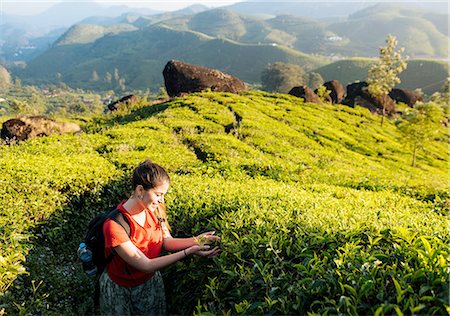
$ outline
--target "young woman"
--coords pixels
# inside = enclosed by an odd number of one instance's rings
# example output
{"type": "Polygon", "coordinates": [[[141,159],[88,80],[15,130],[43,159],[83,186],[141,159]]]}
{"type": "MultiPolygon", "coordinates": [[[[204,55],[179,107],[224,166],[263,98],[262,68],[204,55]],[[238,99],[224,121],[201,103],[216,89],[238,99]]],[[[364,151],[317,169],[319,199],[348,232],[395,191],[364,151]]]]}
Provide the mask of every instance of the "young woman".
{"type": "Polygon", "coordinates": [[[170,234],[164,204],[164,196],[168,190],[170,182],[168,174],[161,166],[146,160],[135,169],[132,178],[133,193],[129,199],[119,204],[117,208],[127,219],[130,224],[130,238],[122,225],[112,220],[106,220],[103,226],[106,247],[105,251],[106,257],[114,250],[116,254],[103,273],[100,278],[100,311],[106,315],[166,315],[166,307],[163,282],[159,270],[185,258],[190,255],[196,255],[204,257],[213,257],[220,253],[218,246],[212,249],[197,240],[212,241],[221,239],[212,232],[207,232],[193,238],[173,238],[170,234]],[[162,249],[172,253],[164,256],[160,255],[162,249]]]}

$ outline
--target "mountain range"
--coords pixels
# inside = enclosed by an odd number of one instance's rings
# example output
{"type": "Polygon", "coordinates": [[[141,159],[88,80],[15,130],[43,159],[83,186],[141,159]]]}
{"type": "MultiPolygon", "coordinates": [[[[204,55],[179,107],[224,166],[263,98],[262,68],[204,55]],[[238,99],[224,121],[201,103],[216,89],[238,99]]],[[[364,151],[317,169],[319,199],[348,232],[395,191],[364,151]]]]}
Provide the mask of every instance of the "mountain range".
{"type": "MultiPolygon", "coordinates": [[[[301,65],[308,71],[330,64],[333,60],[354,57],[377,57],[379,47],[383,45],[387,34],[395,35],[406,54],[413,58],[432,58],[443,59],[448,57],[448,14],[385,3],[368,6],[367,3],[352,6],[348,3],[332,3],[314,6],[310,3],[297,4],[308,16],[295,15],[294,3],[279,3],[277,10],[273,2],[247,2],[211,10],[203,6],[193,6],[180,11],[148,14],[144,12],[124,13],[118,17],[91,16],[72,26],[57,38],[58,32],[54,33],[51,46],[34,55],[24,68],[13,68],[13,73],[28,83],[38,84],[62,82],[75,87],[98,89],[115,89],[114,79],[110,78],[113,73],[124,82],[129,89],[156,89],[162,85],[161,71],[168,60],[179,59],[187,62],[220,69],[253,84],[259,83],[262,70],[268,65],[278,61],[301,65]],[[291,14],[271,15],[289,9],[291,14]],[[239,13],[250,9],[254,7],[253,14],[239,13]],[[340,15],[346,12],[350,13],[345,19],[340,15]]],[[[440,81],[441,77],[430,80],[440,81]]]]}

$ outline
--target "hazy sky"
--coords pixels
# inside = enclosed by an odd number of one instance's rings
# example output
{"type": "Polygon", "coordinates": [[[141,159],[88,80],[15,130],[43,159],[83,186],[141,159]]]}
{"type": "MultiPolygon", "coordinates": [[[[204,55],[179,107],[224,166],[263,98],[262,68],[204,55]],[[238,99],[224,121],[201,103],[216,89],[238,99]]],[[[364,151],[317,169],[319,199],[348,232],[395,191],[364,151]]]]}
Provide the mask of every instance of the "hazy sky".
{"type": "MultiPolygon", "coordinates": [[[[147,8],[164,11],[170,11],[183,8],[193,4],[202,4],[211,7],[223,6],[232,4],[241,1],[225,0],[202,0],[198,1],[186,0],[168,0],[164,1],[158,0],[159,1],[151,0],[134,0],[130,1],[118,0],[95,0],[95,2],[107,5],[125,5],[130,7],[147,8]]],[[[37,14],[62,1],[60,0],[0,0],[0,10],[5,13],[21,15],[32,15],[37,14]]],[[[66,2],[80,3],[81,4],[87,0],[63,0],[66,2]]]]}
{"type": "MultiPolygon", "coordinates": [[[[160,0],[133,0],[129,1],[121,0],[95,0],[95,2],[104,4],[105,5],[126,5],[130,7],[147,8],[164,11],[170,11],[183,8],[193,4],[202,4],[211,7],[230,5],[242,1],[228,0],[201,0],[197,1],[187,0],[168,0],[164,1],[160,0]]],[[[0,0],[0,12],[4,13],[22,15],[34,15],[44,11],[53,5],[63,1],[63,0],[0,0]]],[[[447,2],[450,0],[322,0],[318,1],[310,0],[282,0],[279,2],[370,2],[374,3],[379,2],[442,2],[447,2]]],[[[92,0],[64,0],[65,2],[81,3],[92,0]]],[[[261,0],[261,1],[272,2],[278,2],[275,0],[261,0]]]]}

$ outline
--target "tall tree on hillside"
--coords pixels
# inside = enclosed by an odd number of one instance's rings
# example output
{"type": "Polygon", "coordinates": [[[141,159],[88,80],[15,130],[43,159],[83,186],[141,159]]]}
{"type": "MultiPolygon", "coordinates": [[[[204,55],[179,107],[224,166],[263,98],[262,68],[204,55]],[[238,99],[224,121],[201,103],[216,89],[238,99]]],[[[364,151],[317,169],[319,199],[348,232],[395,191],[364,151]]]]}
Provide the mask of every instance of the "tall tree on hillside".
{"type": "Polygon", "coordinates": [[[442,107],[438,104],[434,102],[422,103],[424,102],[417,102],[413,108],[407,108],[400,118],[395,124],[403,135],[406,142],[412,149],[412,166],[414,167],[416,163],[416,158],[418,149],[423,149],[426,144],[439,130],[442,119],[444,115],[442,107]]]}
{"type": "Polygon", "coordinates": [[[307,85],[307,76],[304,69],[300,66],[293,64],[288,64],[280,62],[276,62],[276,63],[268,65],[263,71],[261,77],[262,86],[263,90],[271,92],[277,92],[286,93],[290,91],[294,86],[303,85],[307,85]]]}
{"type": "Polygon", "coordinates": [[[324,84],[324,80],[322,76],[318,73],[314,72],[309,72],[308,75],[308,86],[313,90],[314,90],[320,87],[324,84]]]}
{"type": "MultiPolygon", "coordinates": [[[[406,69],[407,65],[406,59],[400,55],[404,52],[404,48],[401,48],[395,51],[398,42],[397,41],[396,37],[389,34],[386,40],[387,47],[380,47],[379,58],[378,62],[371,66],[368,73],[368,77],[367,81],[369,85],[368,88],[369,93],[374,97],[386,97],[393,87],[394,87],[401,82],[398,75],[406,69]]],[[[381,126],[383,124],[385,113],[385,103],[383,103],[383,108],[381,122],[381,126]]]]}
{"type": "Polygon", "coordinates": [[[120,78],[119,71],[117,68],[114,68],[114,79],[117,83],[118,82],[120,78]]]}
{"type": "Polygon", "coordinates": [[[93,70],[91,76],[91,81],[94,81],[95,82],[99,80],[100,79],[98,74],[96,70],[93,70]]]}
{"type": "Polygon", "coordinates": [[[0,65],[0,91],[3,91],[8,89],[12,84],[11,76],[10,75],[6,68],[0,65]]]}
{"type": "Polygon", "coordinates": [[[106,72],[105,76],[105,80],[107,83],[111,83],[112,81],[112,77],[111,73],[107,72],[106,72]]]}
{"type": "Polygon", "coordinates": [[[441,106],[443,110],[445,118],[447,119],[447,124],[450,118],[450,77],[448,77],[444,82],[440,92],[436,92],[431,96],[430,101],[435,102],[441,106]]]}

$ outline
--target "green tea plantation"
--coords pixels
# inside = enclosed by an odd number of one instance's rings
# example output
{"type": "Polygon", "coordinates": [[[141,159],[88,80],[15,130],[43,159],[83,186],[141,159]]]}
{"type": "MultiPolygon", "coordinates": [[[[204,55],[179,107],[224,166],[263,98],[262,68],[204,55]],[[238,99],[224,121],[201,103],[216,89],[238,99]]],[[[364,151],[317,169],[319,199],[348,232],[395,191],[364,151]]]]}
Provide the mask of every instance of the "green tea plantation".
{"type": "Polygon", "coordinates": [[[154,105],[143,105],[132,110],[86,120],[82,134],[39,138],[0,148],[0,315],[88,315],[93,313],[93,281],[85,276],[75,253],[91,218],[129,196],[131,190],[128,180],[134,167],[147,157],[169,170],[172,183],[166,199],[173,236],[184,237],[212,229],[221,237],[222,254],[210,260],[191,257],[163,270],[169,311],[173,315],[337,315],[445,315],[449,313],[449,201],[449,130],[441,126],[418,154],[415,167],[411,166],[411,153],[391,117],[380,127],[380,118],[364,108],[304,103],[301,99],[287,95],[253,91],[237,95],[225,93],[204,92],[154,105]]]}

